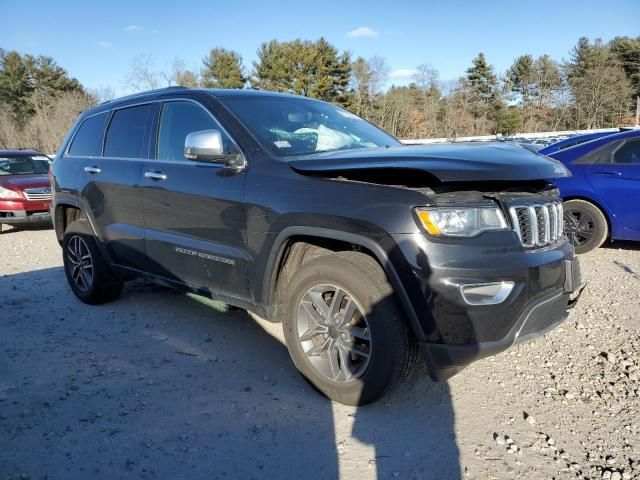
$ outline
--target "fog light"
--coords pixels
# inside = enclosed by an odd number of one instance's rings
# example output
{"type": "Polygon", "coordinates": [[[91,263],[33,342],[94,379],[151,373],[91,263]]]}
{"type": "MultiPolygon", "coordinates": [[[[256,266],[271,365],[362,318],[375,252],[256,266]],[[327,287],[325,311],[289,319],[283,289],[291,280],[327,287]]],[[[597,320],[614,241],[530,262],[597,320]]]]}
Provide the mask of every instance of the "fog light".
{"type": "Polygon", "coordinates": [[[460,292],[465,302],[470,305],[493,305],[501,303],[509,296],[514,286],[514,282],[510,281],[505,281],[501,282],[466,284],[460,285],[460,292]]]}

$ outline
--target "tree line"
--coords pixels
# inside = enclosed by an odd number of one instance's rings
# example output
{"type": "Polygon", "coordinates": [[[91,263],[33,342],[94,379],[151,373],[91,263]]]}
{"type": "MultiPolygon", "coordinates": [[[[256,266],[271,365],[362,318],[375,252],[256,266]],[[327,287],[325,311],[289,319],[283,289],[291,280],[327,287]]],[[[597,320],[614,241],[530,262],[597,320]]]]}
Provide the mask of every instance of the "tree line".
{"type": "MultiPolygon", "coordinates": [[[[408,85],[386,87],[391,69],[383,57],[353,58],[349,51],[341,52],[324,38],[317,40],[269,41],[260,45],[251,69],[247,69],[239,53],[220,47],[213,48],[204,57],[199,71],[187,69],[183,60],[175,59],[167,69],[155,70],[152,56],[144,55],[134,58],[124,81],[129,90],[138,91],[172,85],[212,88],[254,88],[294,93],[328,101],[346,108],[401,138],[456,137],[472,135],[609,127],[633,124],[635,99],[640,95],[640,38],[617,37],[609,42],[580,38],[565,61],[557,61],[545,54],[536,58],[530,55],[520,55],[504,73],[497,73],[483,53],[479,53],[458,80],[446,82],[440,80],[438,71],[426,63],[417,66],[408,85]]],[[[48,152],[54,152],[79,111],[113,95],[112,92],[89,92],[50,57],[25,55],[0,49],[0,148],[17,147],[35,147],[48,152]]]]}

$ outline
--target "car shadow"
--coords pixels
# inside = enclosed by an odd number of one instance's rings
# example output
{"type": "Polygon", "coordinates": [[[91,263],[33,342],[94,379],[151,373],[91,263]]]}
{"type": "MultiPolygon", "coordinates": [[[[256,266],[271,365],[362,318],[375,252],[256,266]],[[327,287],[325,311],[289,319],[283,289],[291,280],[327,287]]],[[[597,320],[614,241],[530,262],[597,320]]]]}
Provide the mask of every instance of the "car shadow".
{"type": "Polygon", "coordinates": [[[53,226],[50,222],[46,223],[29,224],[19,225],[4,224],[0,221],[1,226],[0,230],[0,234],[13,234],[21,231],[46,230],[52,230],[53,226]]]}
{"type": "Polygon", "coordinates": [[[626,250],[640,250],[640,242],[618,240],[613,242],[609,241],[605,242],[601,247],[601,248],[617,250],[621,249],[626,250]]]}
{"type": "Polygon", "coordinates": [[[102,306],[88,306],[74,299],[60,267],[0,276],[0,350],[5,358],[0,363],[0,477],[99,478],[329,478],[460,478],[459,454],[455,438],[454,415],[448,385],[431,383],[422,366],[413,380],[374,405],[357,408],[334,404],[317,393],[296,371],[275,328],[250,319],[245,312],[202,298],[139,281],[128,283],[120,299],[102,306]]]}

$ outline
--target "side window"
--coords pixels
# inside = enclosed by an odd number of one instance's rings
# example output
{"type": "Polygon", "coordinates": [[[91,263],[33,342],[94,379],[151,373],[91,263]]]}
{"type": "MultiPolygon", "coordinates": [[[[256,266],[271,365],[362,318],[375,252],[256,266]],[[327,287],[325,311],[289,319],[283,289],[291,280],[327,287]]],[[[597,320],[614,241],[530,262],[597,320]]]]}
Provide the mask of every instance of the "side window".
{"type": "Polygon", "coordinates": [[[148,137],[147,133],[149,125],[151,110],[152,108],[151,104],[125,108],[115,111],[113,115],[109,126],[107,132],[104,155],[108,157],[141,158],[147,158],[148,142],[148,137]]]}
{"type": "Polygon", "coordinates": [[[105,124],[108,116],[108,112],[89,117],[84,120],[79,127],[73,139],[68,151],[69,155],[80,156],[100,156],[101,154],[103,137],[105,124]]]}
{"type": "Polygon", "coordinates": [[[213,129],[219,130],[222,136],[225,153],[234,153],[238,150],[219,125],[204,108],[191,102],[183,101],[173,101],[164,103],[159,126],[157,149],[157,160],[187,160],[184,156],[184,145],[187,134],[198,131],[213,129]]]}
{"type": "Polygon", "coordinates": [[[613,156],[613,163],[618,164],[631,164],[640,165],[640,141],[636,141],[634,142],[627,142],[621,146],[618,150],[616,150],[613,156]]]}

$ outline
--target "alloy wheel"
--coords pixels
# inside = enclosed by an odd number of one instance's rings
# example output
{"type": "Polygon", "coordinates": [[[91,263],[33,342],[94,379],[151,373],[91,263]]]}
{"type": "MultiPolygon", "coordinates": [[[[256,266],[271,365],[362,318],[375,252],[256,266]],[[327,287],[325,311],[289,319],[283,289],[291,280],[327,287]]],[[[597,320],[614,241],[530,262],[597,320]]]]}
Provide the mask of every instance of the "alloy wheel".
{"type": "Polygon", "coordinates": [[[90,251],[84,239],[75,234],[69,241],[67,247],[67,258],[70,263],[70,268],[71,278],[77,288],[84,292],[88,291],[92,284],[94,273],[94,266],[90,251]]]}
{"type": "Polygon", "coordinates": [[[343,289],[333,285],[323,284],[310,288],[303,296],[298,306],[297,319],[297,333],[302,350],[313,367],[328,379],[337,382],[348,382],[356,380],[364,374],[370,361],[372,350],[371,334],[368,320],[352,295],[343,289]]]}
{"type": "Polygon", "coordinates": [[[574,246],[581,246],[589,242],[595,233],[595,221],[591,214],[582,210],[570,209],[565,211],[565,226],[566,232],[574,246]]]}

